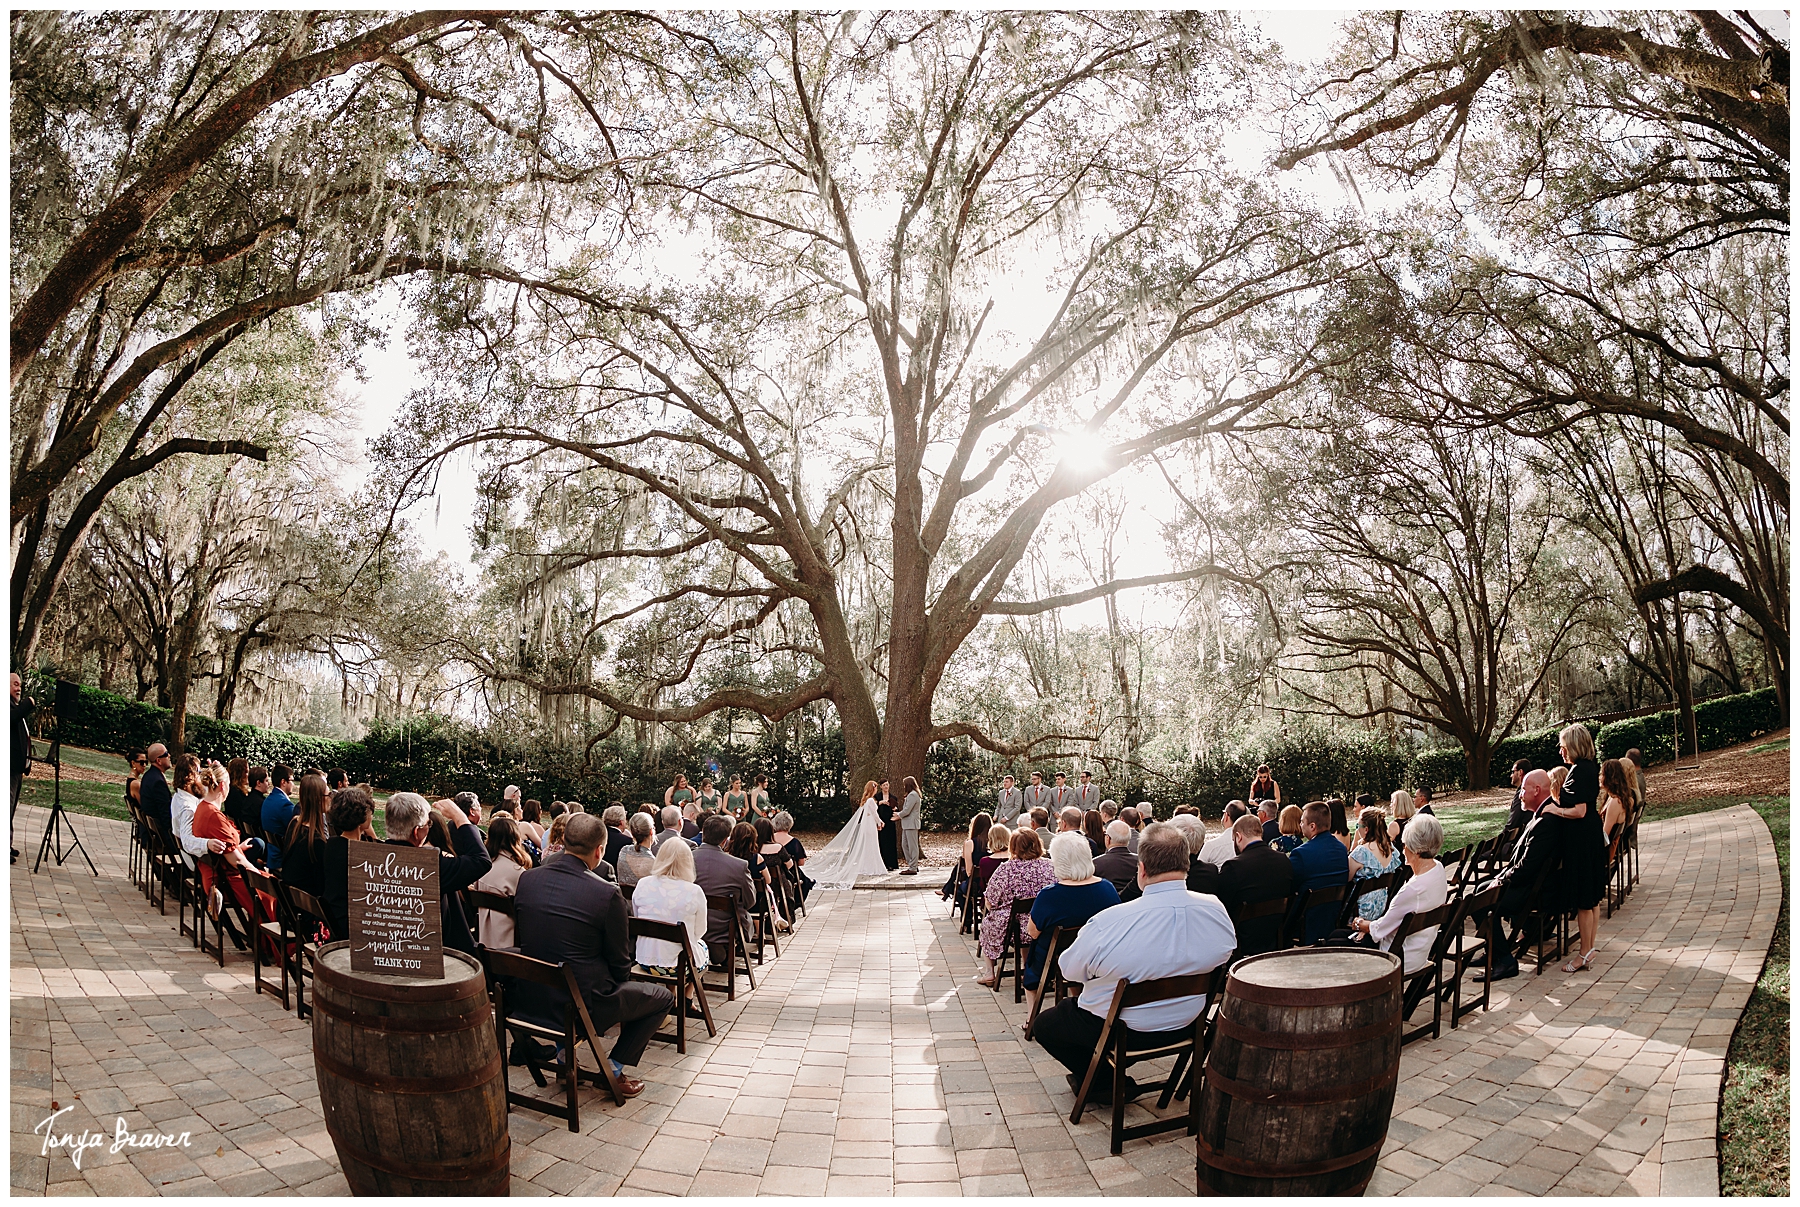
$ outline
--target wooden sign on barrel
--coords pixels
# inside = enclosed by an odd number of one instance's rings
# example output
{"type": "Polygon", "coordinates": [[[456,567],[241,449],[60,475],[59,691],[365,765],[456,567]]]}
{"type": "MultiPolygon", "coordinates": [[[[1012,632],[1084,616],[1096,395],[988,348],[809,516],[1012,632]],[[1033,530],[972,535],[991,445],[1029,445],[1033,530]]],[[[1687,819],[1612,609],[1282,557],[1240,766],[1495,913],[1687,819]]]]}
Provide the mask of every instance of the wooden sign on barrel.
{"type": "Polygon", "coordinates": [[[439,886],[441,854],[435,846],[412,847],[392,844],[352,843],[349,848],[348,895],[352,971],[437,980],[445,976],[439,886]]]}

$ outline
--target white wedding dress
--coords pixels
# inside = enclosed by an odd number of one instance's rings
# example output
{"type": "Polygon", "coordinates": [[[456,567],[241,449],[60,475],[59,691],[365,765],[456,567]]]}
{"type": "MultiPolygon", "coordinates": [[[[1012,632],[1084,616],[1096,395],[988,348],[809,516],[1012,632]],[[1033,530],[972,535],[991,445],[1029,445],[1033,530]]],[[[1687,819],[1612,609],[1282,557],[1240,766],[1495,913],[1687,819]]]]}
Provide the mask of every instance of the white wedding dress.
{"type": "Polygon", "coordinates": [[[804,870],[821,888],[853,888],[859,877],[885,875],[888,870],[881,854],[878,838],[877,799],[872,798],[856,810],[843,828],[823,849],[808,856],[804,870]]]}

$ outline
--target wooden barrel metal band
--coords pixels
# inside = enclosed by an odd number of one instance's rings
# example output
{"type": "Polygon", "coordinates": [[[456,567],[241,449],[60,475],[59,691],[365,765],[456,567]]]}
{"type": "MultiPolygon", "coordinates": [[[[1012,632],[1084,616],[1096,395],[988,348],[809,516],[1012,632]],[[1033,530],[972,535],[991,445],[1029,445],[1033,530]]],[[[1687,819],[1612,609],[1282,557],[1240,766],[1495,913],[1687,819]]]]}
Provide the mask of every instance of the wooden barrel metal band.
{"type": "Polygon", "coordinates": [[[408,1018],[369,1014],[339,1007],[331,998],[315,998],[313,1005],[322,1013],[356,1028],[393,1033],[443,1035],[474,1029],[491,1024],[491,1008],[484,1004],[480,1012],[472,1011],[459,1016],[431,1018],[408,1018]]]}
{"type": "Polygon", "coordinates": [[[1221,1011],[1216,1020],[1218,1032],[1240,1042],[1259,1048],[1286,1050],[1315,1050],[1345,1047],[1381,1038],[1399,1029],[1403,1023],[1397,1016],[1363,1027],[1337,1032],[1311,1034],[1265,1031],[1235,1022],[1221,1011]]]}
{"type": "Polygon", "coordinates": [[[1232,975],[1228,980],[1226,996],[1261,1005],[1310,1007],[1351,1004],[1380,997],[1397,989],[1401,982],[1401,972],[1396,969],[1381,977],[1357,984],[1302,989],[1263,986],[1244,982],[1232,975]]]}
{"type": "Polygon", "coordinates": [[[505,1135],[501,1146],[494,1152],[461,1162],[436,1160],[409,1163],[393,1160],[368,1151],[353,1140],[342,1135],[327,1118],[328,1132],[335,1143],[353,1154],[357,1161],[379,1171],[401,1177],[425,1181],[453,1181],[477,1178],[497,1172],[510,1164],[510,1134],[505,1135]]]}
{"type": "Polygon", "coordinates": [[[1222,1172],[1261,1179],[1304,1177],[1336,1172],[1377,1156],[1385,1140],[1345,1155],[1308,1163],[1276,1165],[1268,1162],[1253,1162],[1230,1156],[1212,1148],[1203,1134],[1196,1137],[1200,1161],[1222,1172]]]}
{"type": "Polygon", "coordinates": [[[477,1088],[502,1074],[504,1066],[498,1053],[477,1069],[456,1077],[405,1077],[375,1073],[342,1063],[316,1048],[313,1055],[321,1067],[347,1082],[384,1093],[425,1095],[453,1093],[477,1088]]]}
{"type": "MultiPolygon", "coordinates": [[[[449,1002],[486,995],[485,978],[476,967],[476,974],[454,982],[398,986],[391,987],[397,992],[403,992],[405,1003],[430,1002],[449,1002]]],[[[348,974],[333,968],[329,962],[321,960],[316,964],[315,975],[318,980],[351,996],[368,1000],[381,1000],[370,996],[371,982],[362,974],[348,974]]],[[[445,956],[447,966],[455,956],[447,950],[445,956]]]]}
{"type": "Polygon", "coordinates": [[[1256,1104],[1314,1105],[1350,1101],[1397,1083],[1398,1066],[1385,1069],[1373,1077],[1357,1083],[1331,1085],[1305,1090],[1271,1090],[1237,1081],[1222,1074],[1209,1063],[1204,1071],[1207,1082],[1220,1092],[1236,1100],[1256,1104]]]}

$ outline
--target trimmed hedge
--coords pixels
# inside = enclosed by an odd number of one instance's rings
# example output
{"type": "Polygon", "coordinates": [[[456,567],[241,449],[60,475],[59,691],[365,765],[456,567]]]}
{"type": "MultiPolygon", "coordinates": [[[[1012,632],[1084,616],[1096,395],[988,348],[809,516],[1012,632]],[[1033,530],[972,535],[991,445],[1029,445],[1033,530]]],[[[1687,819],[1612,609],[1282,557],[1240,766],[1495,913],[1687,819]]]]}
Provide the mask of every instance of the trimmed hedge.
{"type": "MultiPolygon", "coordinates": [[[[242,756],[254,764],[271,765],[282,761],[296,768],[314,764],[322,768],[360,764],[361,745],[188,714],[186,728],[187,746],[197,753],[223,761],[242,756]]],[[[58,720],[59,738],[66,743],[123,754],[165,740],[170,710],[85,686],[80,689],[80,711],[75,718],[58,720]]],[[[55,700],[54,678],[42,672],[34,672],[30,686],[33,698],[45,703],[55,700]]]]}
{"type": "Polygon", "coordinates": [[[1247,741],[1235,751],[1195,761],[1188,776],[1184,799],[1164,800],[1154,793],[1158,817],[1168,817],[1177,803],[1197,804],[1207,818],[1219,818],[1229,800],[1242,799],[1259,765],[1266,763],[1280,786],[1284,803],[1301,803],[1339,792],[1349,801],[1362,791],[1383,799],[1399,785],[1410,764],[1407,754],[1368,737],[1335,733],[1302,725],[1264,739],[1247,741]]]}
{"type": "MultiPolygon", "coordinates": [[[[1778,696],[1773,687],[1706,701],[1694,707],[1701,751],[1715,750],[1744,742],[1783,725],[1778,696]]],[[[1587,720],[1602,759],[1623,757],[1633,747],[1642,751],[1649,766],[1674,760],[1679,712],[1673,709],[1600,725],[1587,720]]],[[[1509,784],[1512,763],[1523,757],[1534,768],[1550,769],[1560,765],[1559,738],[1562,726],[1554,726],[1509,737],[1495,747],[1490,764],[1490,787],[1509,784]]],[[[1461,747],[1422,751],[1409,766],[1406,779],[1409,786],[1427,785],[1433,789],[1467,787],[1466,757],[1461,747]]]]}

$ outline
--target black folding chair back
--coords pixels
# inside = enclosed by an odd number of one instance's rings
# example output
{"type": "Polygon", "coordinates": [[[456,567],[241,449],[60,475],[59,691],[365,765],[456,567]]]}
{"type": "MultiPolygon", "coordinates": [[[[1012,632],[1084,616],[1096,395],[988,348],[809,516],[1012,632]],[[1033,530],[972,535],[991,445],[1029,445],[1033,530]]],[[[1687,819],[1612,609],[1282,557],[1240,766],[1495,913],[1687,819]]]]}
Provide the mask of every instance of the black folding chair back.
{"type": "MultiPolygon", "coordinates": [[[[618,1106],[626,1102],[574,976],[565,963],[550,963],[516,953],[480,948],[480,954],[487,971],[494,1010],[496,1031],[503,1060],[508,1060],[514,1044],[521,1038],[547,1041],[559,1047],[559,1056],[554,1067],[566,1090],[563,1105],[507,1089],[507,1108],[518,1106],[567,1120],[570,1132],[579,1132],[579,1086],[582,1081],[606,1087],[618,1106]],[[543,986],[560,995],[564,1019],[560,1028],[510,1014],[507,1000],[508,986],[523,982],[543,986]],[[592,1071],[582,1065],[578,1046],[585,1039],[598,1067],[592,1071]]],[[[527,1056],[523,1063],[539,1087],[547,1084],[542,1072],[548,1064],[527,1056]]]]}
{"type": "Polygon", "coordinates": [[[1297,895],[1298,901],[1288,923],[1290,942],[1303,945],[1328,935],[1351,893],[1351,883],[1347,878],[1336,884],[1301,890],[1297,895]],[[1315,926],[1311,920],[1329,910],[1329,917],[1323,925],[1315,926]],[[1318,934],[1310,933],[1316,929],[1318,934]]]}
{"type": "Polygon", "coordinates": [[[1280,950],[1289,945],[1287,938],[1287,919],[1294,906],[1294,897],[1275,897],[1240,905],[1232,916],[1239,943],[1238,956],[1280,950]],[[1258,941],[1253,944],[1246,944],[1246,935],[1257,936],[1258,941]],[[1246,946],[1254,946],[1257,951],[1247,951],[1246,946]],[[1266,937],[1269,943],[1261,942],[1266,937]]]}
{"type": "Polygon", "coordinates": [[[296,959],[296,938],[286,910],[280,905],[275,878],[260,869],[244,869],[241,874],[250,892],[252,915],[253,991],[259,995],[266,987],[272,996],[278,994],[285,1010],[291,1007],[289,988],[291,960],[296,959]],[[264,968],[280,968],[281,978],[279,982],[265,975],[264,968]],[[272,912],[265,903],[264,894],[276,901],[272,912]],[[264,959],[265,952],[272,958],[264,959]]]}
{"type": "Polygon", "coordinates": [[[1376,893],[1392,890],[1395,873],[1389,872],[1350,881],[1350,892],[1346,900],[1338,921],[1338,927],[1346,927],[1357,916],[1361,900],[1376,893]]]}

